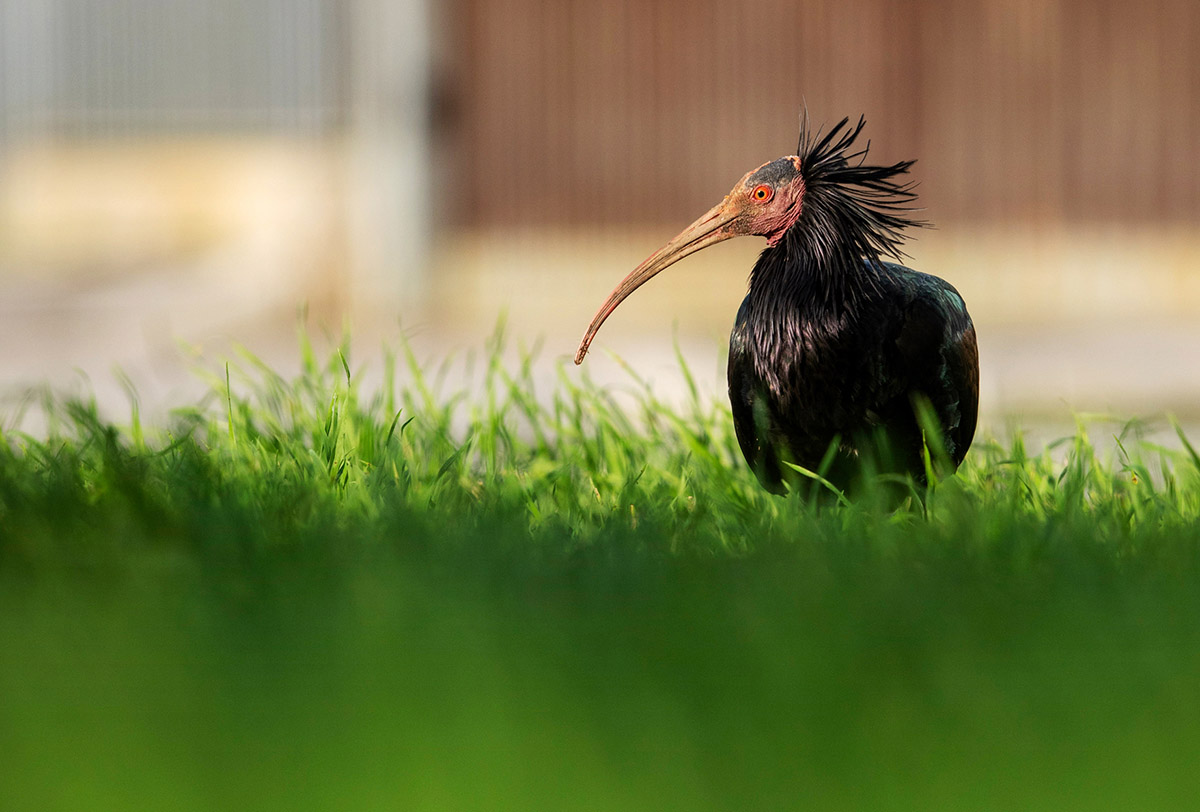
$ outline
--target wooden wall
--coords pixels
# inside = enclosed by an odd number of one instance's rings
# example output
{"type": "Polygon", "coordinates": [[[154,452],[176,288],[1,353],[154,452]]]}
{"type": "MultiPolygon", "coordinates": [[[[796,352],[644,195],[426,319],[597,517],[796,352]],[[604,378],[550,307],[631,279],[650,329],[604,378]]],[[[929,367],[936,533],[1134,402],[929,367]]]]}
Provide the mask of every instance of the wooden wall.
{"type": "Polygon", "coordinates": [[[874,156],[883,162],[915,156],[922,200],[933,221],[1098,221],[1200,223],[1200,2],[1185,0],[754,0],[455,0],[443,13],[443,95],[451,112],[439,134],[451,153],[440,192],[449,196],[453,223],[473,227],[654,223],[682,224],[716,202],[745,171],[795,149],[798,110],[805,102],[817,122],[866,113],[874,156]]]}

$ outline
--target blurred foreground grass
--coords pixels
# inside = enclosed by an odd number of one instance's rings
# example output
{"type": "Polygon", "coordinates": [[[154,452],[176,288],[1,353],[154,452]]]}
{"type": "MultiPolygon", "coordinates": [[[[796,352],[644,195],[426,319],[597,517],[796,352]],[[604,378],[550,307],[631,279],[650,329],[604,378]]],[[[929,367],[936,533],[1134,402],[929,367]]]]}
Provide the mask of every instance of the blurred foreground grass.
{"type": "Polygon", "coordinates": [[[89,403],[46,400],[50,431],[34,439],[9,429],[0,446],[0,809],[865,809],[1186,809],[1200,791],[1200,458],[1138,442],[1136,425],[1124,426],[1113,459],[1099,459],[1084,426],[1060,444],[1028,455],[1019,436],[1003,445],[979,438],[961,473],[895,512],[865,503],[836,509],[763,494],[742,463],[723,403],[667,408],[633,375],[625,392],[601,391],[567,368],[553,393],[534,392],[531,354],[506,367],[499,338],[480,356],[432,367],[402,355],[372,392],[350,363],[348,342],[322,362],[305,341],[301,375],[285,380],[249,356],[213,375],[211,396],[163,428],[109,425],[89,403]],[[477,386],[450,386],[464,370],[477,386]]]}

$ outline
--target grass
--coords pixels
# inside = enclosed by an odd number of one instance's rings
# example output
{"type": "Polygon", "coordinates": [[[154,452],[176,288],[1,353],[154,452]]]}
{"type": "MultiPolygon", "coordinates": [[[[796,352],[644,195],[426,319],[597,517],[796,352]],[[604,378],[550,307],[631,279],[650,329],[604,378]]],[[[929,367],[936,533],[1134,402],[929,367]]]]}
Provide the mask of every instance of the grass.
{"type": "Polygon", "coordinates": [[[34,438],[8,428],[0,442],[0,804],[11,809],[870,809],[1186,809],[1200,789],[1200,456],[1140,442],[1136,423],[1120,427],[1112,456],[1097,453],[1083,421],[1075,435],[1030,454],[1019,435],[1004,444],[980,437],[960,472],[894,511],[867,500],[836,508],[798,493],[784,500],[762,492],[740,458],[726,406],[694,397],[682,409],[667,408],[633,372],[620,392],[602,390],[573,368],[560,369],[554,392],[535,391],[536,352],[506,366],[500,335],[478,356],[436,365],[388,356],[378,386],[352,364],[348,340],[323,359],[302,339],[300,375],[286,380],[248,354],[210,372],[211,394],[161,427],[110,424],[90,402],[45,399],[48,431],[34,438]]]}

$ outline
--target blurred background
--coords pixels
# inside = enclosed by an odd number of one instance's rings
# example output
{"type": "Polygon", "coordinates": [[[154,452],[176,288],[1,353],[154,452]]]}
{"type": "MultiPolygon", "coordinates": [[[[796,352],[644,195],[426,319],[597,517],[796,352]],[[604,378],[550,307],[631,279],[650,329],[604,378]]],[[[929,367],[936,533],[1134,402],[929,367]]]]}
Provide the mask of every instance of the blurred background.
{"type": "MultiPolygon", "coordinates": [[[[180,345],[217,353],[238,342],[282,368],[294,363],[297,310],[336,333],[348,322],[363,353],[404,333],[430,358],[477,345],[505,311],[510,333],[528,344],[543,336],[546,376],[568,356],[604,295],[640,260],[724,195],[745,171],[795,150],[799,112],[805,104],[817,124],[863,113],[878,162],[913,158],[925,217],[937,226],[912,235],[909,265],[946,277],[964,294],[980,332],[984,423],[1070,419],[1072,411],[1200,416],[1200,6],[1190,0],[750,0],[608,0],[0,0],[0,385],[6,398],[40,380],[63,386],[86,377],[104,404],[126,402],[112,369],[122,368],[151,406],[179,405],[192,387],[180,345]]],[[[725,341],[761,240],[725,243],[686,260],[634,295],[605,326],[587,363],[598,378],[619,373],[605,349],[621,355],[668,393],[679,384],[671,345],[677,340],[702,382],[720,394],[725,341]]]]}

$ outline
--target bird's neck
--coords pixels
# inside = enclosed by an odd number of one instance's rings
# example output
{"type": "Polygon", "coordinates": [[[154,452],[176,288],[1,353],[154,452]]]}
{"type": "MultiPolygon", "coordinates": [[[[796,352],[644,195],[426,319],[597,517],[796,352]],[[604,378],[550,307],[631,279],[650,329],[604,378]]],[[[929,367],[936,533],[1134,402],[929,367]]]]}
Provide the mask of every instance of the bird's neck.
{"type": "Polygon", "coordinates": [[[868,261],[846,246],[806,244],[802,239],[789,236],[782,241],[764,250],[751,273],[748,302],[754,321],[769,329],[808,333],[816,331],[841,329],[877,290],[878,260],[868,261]]]}

